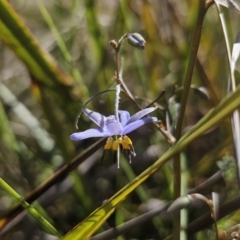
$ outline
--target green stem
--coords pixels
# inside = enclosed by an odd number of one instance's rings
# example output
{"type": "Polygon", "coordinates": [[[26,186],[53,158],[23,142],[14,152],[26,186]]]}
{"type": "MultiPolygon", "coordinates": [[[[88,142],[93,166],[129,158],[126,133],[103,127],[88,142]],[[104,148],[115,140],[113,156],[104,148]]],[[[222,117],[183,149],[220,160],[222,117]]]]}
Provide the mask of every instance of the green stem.
{"type": "Polygon", "coordinates": [[[181,102],[181,107],[179,116],[176,129],[176,136],[178,140],[181,137],[183,121],[185,113],[186,106],[188,98],[193,73],[198,51],[200,40],[202,28],[203,23],[205,14],[207,9],[205,9],[205,1],[201,0],[199,0],[199,7],[197,20],[195,29],[192,40],[189,59],[188,65],[184,82],[183,86],[183,90],[181,102]]]}
{"type": "MultiPolygon", "coordinates": [[[[182,182],[181,189],[181,196],[186,195],[187,193],[188,172],[187,169],[187,158],[185,154],[183,153],[180,154],[181,160],[181,173],[182,171],[181,178],[181,184],[182,182]]],[[[182,209],[180,212],[180,220],[181,226],[180,239],[182,240],[186,240],[187,238],[187,234],[186,230],[188,225],[188,209],[182,209]]]]}
{"type": "MultiPolygon", "coordinates": [[[[177,123],[176,130],[176,139],[177,141],[181,138],[183,122],[185,114],[186,107],[191,83],[198,50],[200,42],[202,27],[204,19],[205,14],[207,10],[205,7],[205,0],[199,0],[198,9],[198,13],[195,30],[194,31],[192,40],[191,44],[190,53],[187,69],[183,86],[183,91],[181,101],[181,107],[177,123]]],[[[181,173],[180,154],[177,154],[173,161],[174,179],[174,199],[178,198],[181,193],[181,173]]],[[[180,239],[180,214],[177,214],[174,218],[173,224],[174,226],[174,231],[173,233],[174,239],[180,239]]]]}

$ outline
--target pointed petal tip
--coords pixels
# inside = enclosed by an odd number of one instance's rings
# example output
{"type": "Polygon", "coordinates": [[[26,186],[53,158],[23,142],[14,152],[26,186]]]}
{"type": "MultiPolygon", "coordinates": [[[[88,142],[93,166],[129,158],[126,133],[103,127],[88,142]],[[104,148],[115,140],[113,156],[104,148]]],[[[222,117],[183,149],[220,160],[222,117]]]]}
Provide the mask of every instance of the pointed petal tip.
{"type": "Polygon", "coordinates": [[[123,129],[123,134],[127,134],[144,125],[150,122],[156,122],[159,120],[155,117],[145,117],[145,118],[138,120],[126,125],[123,129]]]}
{"type": "Polygon", "coordinates": [[[76,135],[76,133],[72,134],[71,133],[70,138],[71,140],[76,141],[80,140],[76,135]]]}
{"type": "Polygon", "coordinates": [[[158,122],[158,121],[157,117],[152,117],[152,122],[158,122]]]}
{"type": "Polygon", "coordinates": [[[157,107],[149,107],[151,108],[146,108],[139,111],[133,115],[132,116],[127,122],[126,125],[127,123],[127,125],[136,121],[140,119],[146,115],[149,114],[157,109],[157,107]]]}

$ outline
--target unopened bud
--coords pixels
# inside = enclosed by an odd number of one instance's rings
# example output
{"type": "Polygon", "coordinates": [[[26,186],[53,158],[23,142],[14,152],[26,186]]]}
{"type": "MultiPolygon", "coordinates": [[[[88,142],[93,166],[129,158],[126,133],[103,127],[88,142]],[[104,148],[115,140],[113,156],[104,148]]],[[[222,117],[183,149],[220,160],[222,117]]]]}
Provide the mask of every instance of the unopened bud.
{"type": "Polygon", "coordinates": [[[145,44],[146,42],[142,36],[140,34],[136,33],[130,33],[132,34],[128,34],[128,43],[134,47],[139,49],[142,50],[145,48],[145,44]]]}

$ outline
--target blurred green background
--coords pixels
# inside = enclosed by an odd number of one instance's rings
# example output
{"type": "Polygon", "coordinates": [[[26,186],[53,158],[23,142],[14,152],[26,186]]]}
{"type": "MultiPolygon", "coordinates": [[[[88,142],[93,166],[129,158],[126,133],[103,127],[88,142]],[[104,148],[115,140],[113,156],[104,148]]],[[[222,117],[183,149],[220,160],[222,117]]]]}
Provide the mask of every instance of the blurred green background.
{"type": "MultiPolygon", "coordinates": [[[[78,142],[70,142],[69,135],[76,131],[74,124],[75,118],[84,102],[99,92],[116,86],[114,76],[116,68],[114,52],[108,42],[113,39],[117,40],[126,33],[138,32],[146,39],[146,48],[141,52],[125,42],[120,53],[123,78],[126,84],[140,106],[144,107],[165,89],[165,95],[157,102],[159,109],[150,115],[156,116],[166,125],[165,111],[176,87],[175,103],[179,103],[188,57],[191,50],[190,44],[197,13],[197,8],[194,1],[165,0],[161,1],[99,1],[87,0],[81,1],[71,0],[33,1],[19,0],[9,2],[36,38],[41,48],[50,53],[69,82],[55,82],[39,80],[38,75],[30,74],[26,67],[4,41],[0,41],[0,177],[24,197],[55,173],[54,172],[98,140],[90,139],[78,142]]],[[[102,164],[99,163],[103,149],[97,150],[71,173],[64,177],[47,191],[32,205],[64,235],[137,175],[147,168],[170,147],[168,142],[152,125],[148,124],[130,134],[137,154],[130,167],[121,155],[122,166],[119,170],[112,162],[111,153],[107,156],[102,164]]],[[[185,116],[183,133],[189,129],[227,94],[228,78],[229,74],[225,44],[217,10],[213,4],[205,16],[198,55],[192,81],[192,86],[185,116]]],[[[188,181],[187,190],[195,187],[219,170],[218,160],[221,165],[229,161],[231,166],[218,183],[201,192],[206,195],[218,190],[223,201],[237,196],[237,178],[234,162],[234,154],[231,136],[231,127],[227,120],[189,145],[184,154],[187,164],[185,173],[188,181]]],[[[101,232],[162,205],[173,198],[172,162],[169,162],[124,201],[117,210],[102,227],[101,232]]],[[[21,213],[2,230],[1,239],[53,239],[50,235],[44,232],[27,214],[21,213]]],[[[171,217],[167,215],[148,222],[140,227],[135,228],[116,239],[163,239],[172,233],[171,217]]],[[[110,92],[94,99],[87,107],[106,115],[114,114],[114,92],[110,92]]],[[[232,45],[238,31],[239,14],[224,8],[229,37],[232,45]]],[[[16,203],[4,190],[0,189],[0,213],[3,218],[16,203]]],[[[133,114],[139,109],[122,93],[119,107],[133,114]]],[[[239,220],[236,212],[218,224],[223,228],[230,227],[239,220]]],[[[92,123],[83,114],[79,121],[79,132],[94,127],[92,123]]],[[[189,222],[201,215],[198,210],[193,210],[189,222]]],[[[203,240],[209,232],[205,230],[195,237],[203,240]]],[[[173,121],[176,117],[176,111],[171,111],[173,121]]],[[[236,72],[236,80],[240,76],[236,72]]]]}

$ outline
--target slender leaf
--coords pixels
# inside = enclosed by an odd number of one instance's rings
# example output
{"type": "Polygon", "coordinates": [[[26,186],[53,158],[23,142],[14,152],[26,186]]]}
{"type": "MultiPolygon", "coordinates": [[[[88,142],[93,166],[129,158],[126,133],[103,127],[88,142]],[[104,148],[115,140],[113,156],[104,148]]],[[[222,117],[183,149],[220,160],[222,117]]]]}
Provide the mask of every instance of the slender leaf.
{"type": "Polygon", "coordinates": [[[223,6],[231,9],[235,9],[236,11],[240,12],[240,6],[238,1],[236,0],[215,0],[215,2],[223,6]]]}
{"type": "Polygon", "coordinates": [[[54,61],[49,54],[48,54],[40,47],[38,43],[24,23],[11,6],[6,0],[0,0],[0,14],[1,18],[0,25],[0,37],[18,56],[26,65],[30,73],[37,79],[48,86],[53,86],[56,82],[61,83],[67,86],[72,86],[74,82],[71,77],[63,73],[54,61]]]}
{"type": "MultiPolygon", "coordinates": [[[[240,120],[239,111],[237,110],[236,109],[233,113],[231,120],[232,124],[232,128],[234,143],[236,155],[236,157],[238,168],[238,175],[240,180],[240,120]]],[[[236,82],[235,79],[234,72],[236,67],[236,63],[239,57],[240,51],[240,38],[239,33],[238,35],[235,42],[233,46],[232,52],[231,65],[231,69],[232,79],[231,90],[234,91],[235,91],[236,82]]]]}
{"type": "Polygon", "coordinates": [[[71,64],[72,68],[72,74],[75,80],[81,85],[82,91],[85,101],[89,98],[89,94],[88,89],[84,84],[82,76],[79,70],[74,66],[73,65],[73,61],[72,57],[69,52],[66,45],[63,40],[61,34],[58,30],[53,21],[50,14],[47,10],[45,6],[41,0],[38,0],[38,6],[45,20],[54,36],[58,44],[59,48],[61,52],[64,57],[65,61],[71,64]]]}
{"type": "Polygon", "coordinates": [[[61,234],[41,215],[30,205],[16,192],[1,178],[0,179],[0,186],[5,189],[8,193],[20,203],[28,212],[38,223],[50,233],[53,235],[58,237],[61,238],[61,234]]]}
{"type": "Polygon", "coordinates": [[[51,138],[47,131],[42,127],[40,123],[32,113],[19,101],[16,97],[4,84],[0,83],[0,97],[2,100],[6,105],[11,107],[13,111],[29,129],[33,137],[38,143],[41,148],[46,151],[50,151],[52,150],[54,146],[54,142],[51,138]]]}

